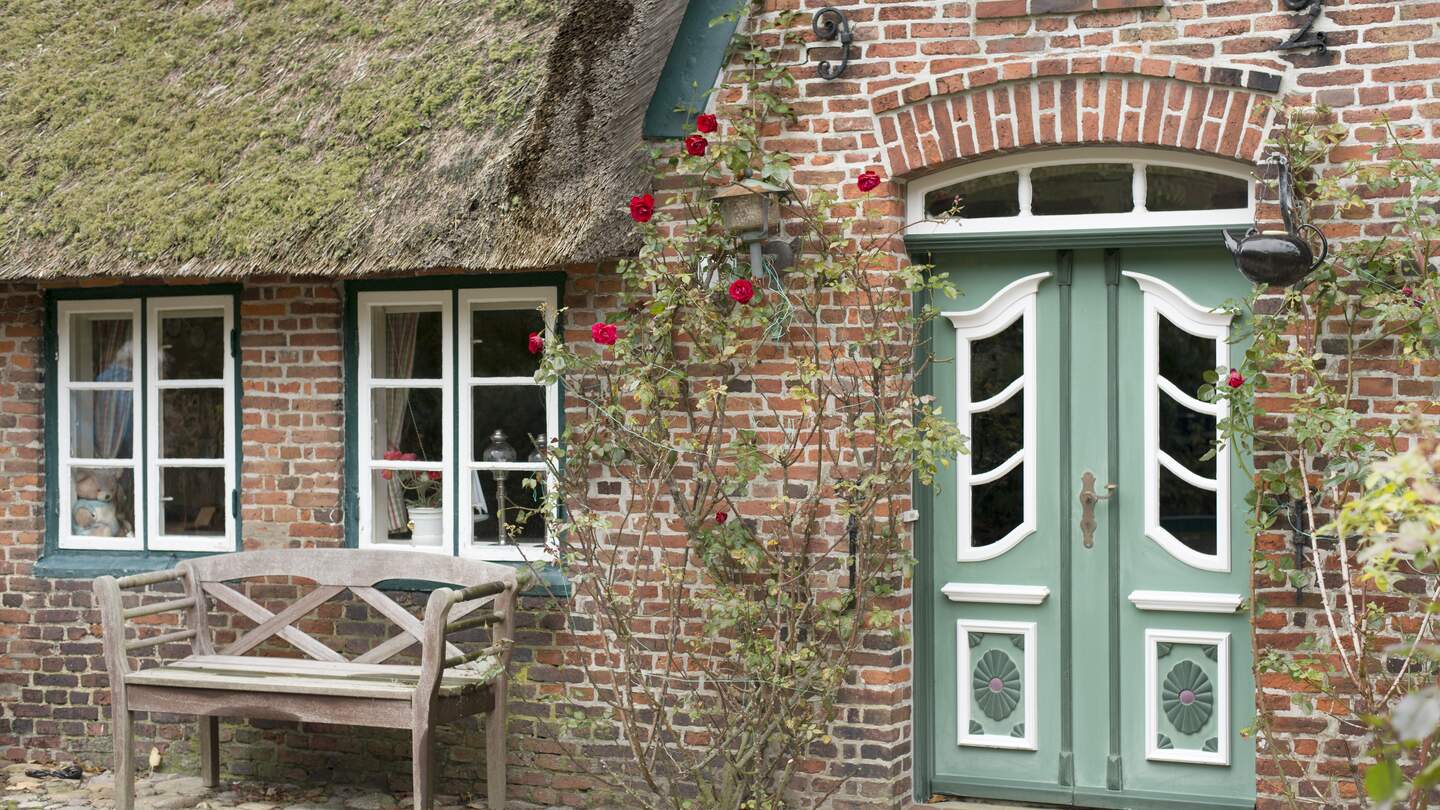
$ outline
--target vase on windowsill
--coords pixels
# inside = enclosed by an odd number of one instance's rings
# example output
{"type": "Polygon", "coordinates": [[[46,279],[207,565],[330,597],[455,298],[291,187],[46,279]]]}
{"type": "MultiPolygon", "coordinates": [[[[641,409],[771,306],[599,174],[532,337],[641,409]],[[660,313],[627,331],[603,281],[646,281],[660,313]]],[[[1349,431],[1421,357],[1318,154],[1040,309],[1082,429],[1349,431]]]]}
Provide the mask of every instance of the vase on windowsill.
{"type": "Polygon", "coordinates": [[[443,534],[443,520],[441,507],[431,507],[409,506],[408,513],[411,530],[411,545],[418,546],[438,546],[442,544],[443,534]]]}

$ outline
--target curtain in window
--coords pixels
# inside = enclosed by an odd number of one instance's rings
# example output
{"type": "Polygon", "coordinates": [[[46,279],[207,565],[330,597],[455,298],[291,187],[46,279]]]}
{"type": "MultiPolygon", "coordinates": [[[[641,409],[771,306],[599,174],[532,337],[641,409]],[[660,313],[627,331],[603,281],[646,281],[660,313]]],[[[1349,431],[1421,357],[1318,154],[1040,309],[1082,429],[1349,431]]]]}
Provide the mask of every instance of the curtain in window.
{"type": "MultiPolygon", "coordinates": [[[[75,416],[80,428],[76,434],[77,447],[72,450],[72,456],[111,459],[131,456],[133,394],[129,391],[95,391],[90,399],[90,409],[75,416]]],[[[100,382],[130,382],[133,378],[133,347],[129,320],[91,321],[91,356],[95,367],[101,368],[94,379],[100,382]]]]}
{"type": "MultiPolygon", "coordinates": [[[[407,379],[414,371],[419,313],[385,313],[385,377],[392,379],[407,379]]],[[[399,449],[409,410],[409,388],[391,388],[386,392],[386,433],[387,449],[399,449]]],[[[409,523],[403,488],[398,477],[392,477],[387,483],[387,501],[390,531],[406,529],[409,523]]]]}

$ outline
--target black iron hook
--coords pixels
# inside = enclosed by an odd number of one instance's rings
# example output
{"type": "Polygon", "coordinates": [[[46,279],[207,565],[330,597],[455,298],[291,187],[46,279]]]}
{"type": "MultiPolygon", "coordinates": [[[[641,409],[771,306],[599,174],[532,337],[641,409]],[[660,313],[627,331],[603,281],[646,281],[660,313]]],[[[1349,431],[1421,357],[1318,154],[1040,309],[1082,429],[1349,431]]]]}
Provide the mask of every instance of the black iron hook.
{"type": "Polygon", "coordinates": [[[838,38],[842,49],[841,61],[838,67],[833,67],[829,60],[818,62],[817,71],[820,77],[827,80],[833,80],[842,75],[848,65],[853,37],[848,21],[843,12],[836,8],[827,6],[817,10],[812,21],[812,29],[818,41],[830,41],[838,38]]]}

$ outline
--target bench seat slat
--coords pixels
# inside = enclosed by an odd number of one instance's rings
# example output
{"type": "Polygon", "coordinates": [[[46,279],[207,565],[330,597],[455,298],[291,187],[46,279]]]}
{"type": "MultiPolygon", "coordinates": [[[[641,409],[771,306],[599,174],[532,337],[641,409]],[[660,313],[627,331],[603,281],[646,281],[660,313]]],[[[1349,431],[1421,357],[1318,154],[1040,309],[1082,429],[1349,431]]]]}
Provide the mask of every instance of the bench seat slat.
{"type": "MultiPolygon", "coordinates": [[[[410,700],[414,695],[420,667],[401,665],[355,665],[306,660],[231,656],[193,656],[161,667],[132,672],[125,677],[127,685],[159,686],[399,700],[410,700]]],[[[442,673],[439,698],[456,697],[484,687],[499,673],[498,661],[484,660],[473,670],[450,670],[442,673]]]]}

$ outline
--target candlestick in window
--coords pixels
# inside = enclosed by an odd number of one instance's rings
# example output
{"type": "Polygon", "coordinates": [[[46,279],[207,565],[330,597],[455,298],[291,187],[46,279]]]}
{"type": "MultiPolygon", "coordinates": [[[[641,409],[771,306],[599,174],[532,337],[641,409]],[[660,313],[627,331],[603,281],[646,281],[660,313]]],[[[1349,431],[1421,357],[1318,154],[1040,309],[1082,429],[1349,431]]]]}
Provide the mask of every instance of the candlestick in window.
{"type": "MultiPolygon", "coordinates": [[[[497,429],[490,435],[490,441],[482,453],[482,461],[490,463],[513,463],[517,457],[516,451],[508,442],[508,436],[503,430],[497,429]]],[[[508,470],[498,469],[492,472],[496,481],[497,519],[497,528],[498,542],[503,544],[506,540],[505,533],[505,513],[506,507],[505,480],[508,470]]]]}

